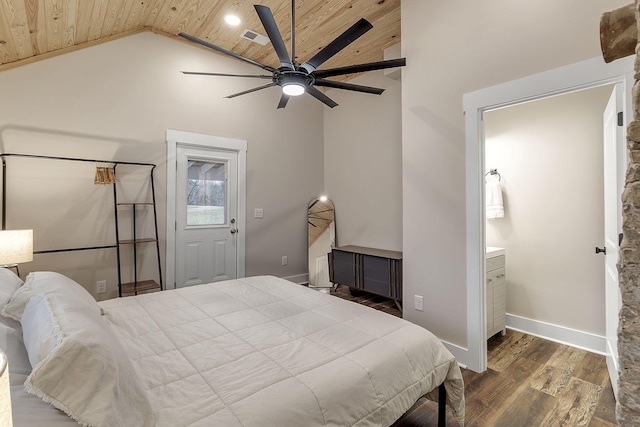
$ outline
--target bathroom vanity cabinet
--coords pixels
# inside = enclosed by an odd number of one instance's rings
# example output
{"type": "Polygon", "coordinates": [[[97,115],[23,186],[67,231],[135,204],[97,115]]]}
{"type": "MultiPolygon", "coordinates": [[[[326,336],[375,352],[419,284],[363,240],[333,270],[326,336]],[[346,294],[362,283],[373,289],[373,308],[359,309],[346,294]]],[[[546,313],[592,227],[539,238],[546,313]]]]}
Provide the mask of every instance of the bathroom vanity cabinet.
{"type": "Polygon", "coordinates": [[[486,335],[488,339],[499,332],[504,336],[506,332],[506,291],[505,250],[501,248],[492,248],[488,247],[486,253],[486,335]]]}

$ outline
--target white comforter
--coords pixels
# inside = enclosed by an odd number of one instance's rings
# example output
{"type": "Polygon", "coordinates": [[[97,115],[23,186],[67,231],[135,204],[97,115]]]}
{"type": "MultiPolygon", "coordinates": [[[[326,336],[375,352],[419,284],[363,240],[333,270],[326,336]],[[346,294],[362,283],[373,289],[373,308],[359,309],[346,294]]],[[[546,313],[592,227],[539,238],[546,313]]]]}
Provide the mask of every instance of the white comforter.
{"type": "Polygon", "coordinates": [[[158,426],[292,426],[388,426],[410,408],[418,398],[445,381],[451,405],[461,422],[465,416],[462,377],[454,357],[430,332],[406,321],[372,309],[306,288],[276,277],[259,276],[100,302],[105,315],[131,358],[158,417],[158,426]]]}

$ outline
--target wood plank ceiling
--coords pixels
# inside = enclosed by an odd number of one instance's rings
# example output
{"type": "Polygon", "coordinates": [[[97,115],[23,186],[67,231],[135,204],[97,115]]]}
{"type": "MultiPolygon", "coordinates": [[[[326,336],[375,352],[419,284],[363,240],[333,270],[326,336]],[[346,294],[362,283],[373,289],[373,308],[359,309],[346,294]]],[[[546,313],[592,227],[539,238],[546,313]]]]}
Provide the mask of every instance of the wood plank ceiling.
{"type": "MultiPolygon", "coordinates": [[[[264,46],[240,37],[245,28],[266,35],[253,6],[255,2],[270,7],[287,46],[290,50],[291,0],[2,0],[0,4],[0,71],[74,50],[110,41],[117,38],[149,30],[170,37],[177,37],[178,32],[184,32],[249,58],[277,68],[279,64],[270,42],[264,46]],[[223,17],[228,14],[234,14],[241,18],[242,23],[234,28],[226,24],[223,17]]],[[[326,63],[320,68],[330,68],[382,60],[384,49],[400,41],[400,0],[296,0],[296,56],[299,62],[305,61],[362,17],[370,21],[375,27],[326,63]]]]}

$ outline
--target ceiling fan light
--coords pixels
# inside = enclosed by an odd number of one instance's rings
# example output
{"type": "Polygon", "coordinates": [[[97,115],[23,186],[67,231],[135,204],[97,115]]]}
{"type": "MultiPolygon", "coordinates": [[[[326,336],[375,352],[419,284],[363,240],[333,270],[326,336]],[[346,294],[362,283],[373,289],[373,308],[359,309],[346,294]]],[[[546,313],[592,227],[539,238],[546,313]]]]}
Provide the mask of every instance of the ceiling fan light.
{"type": "Polygon", "coordinates": [[[235,15],[233,15],[229,14],[231,15],[226,15],[224,19],[226,23],[232,26],[236,26],[240,24],[241,21],[240,18],[235,15]]]}
{"type": "Polygon", "coordinates": [[[299,83],[288,83],[284,85],[283,84],[282,89],[283,93],[289,96],[297,96],[302,95],[305,91],[305,86],[299,83]]]}

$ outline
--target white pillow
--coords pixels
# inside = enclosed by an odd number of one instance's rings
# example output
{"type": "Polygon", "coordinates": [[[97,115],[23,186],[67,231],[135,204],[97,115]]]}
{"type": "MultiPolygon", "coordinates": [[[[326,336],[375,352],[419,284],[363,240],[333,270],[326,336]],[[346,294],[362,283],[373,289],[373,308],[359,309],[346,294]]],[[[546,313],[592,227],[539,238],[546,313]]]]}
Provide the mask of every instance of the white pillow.
{"type": "Polygon", "coordinates": [[[10,270],[6,268],[0,268],[0,307],[3,307],[10,299],[13,294],[24,282],[15,274],[10,270]]]}
{"type": "Polygon", "coordinates": [[[23,333],[25,344],[33,369],[25,383],[25,389],[61,410],[83,425],[99,426],[152,426],[155,422],[149,401],[139,382],[132,364],[117,339],[110,331],[99,314],[88,312],[82,308],[65,306],[62,295],[52,294],[47,295],[41,294],[31,298],[27,304],[22,316],[23,333]]]}
{"type": "Polygon", "coordinates": [[[3,308],[1,314],[19,321],[21,320],[22,314],[30,298],[38,294],[59,295],[63,297],[61,301],[69,307],[79,308],[82,307],[89,313],[94,312],[100,315],[100,309],[96,301],[86,289],[71,279],[59,273],[53,272],[32,272],[27,277],[23,286],[14,292],[10,300],[3,308]]]}
{"type": "Polygon", "coordinates": [[[7,355],[9,371],[11,375],[16,374],[28,375],[31,371],[31,367],[26,350],[23,343],[22,331],[0,322],[0,347],[7,355]]]}

